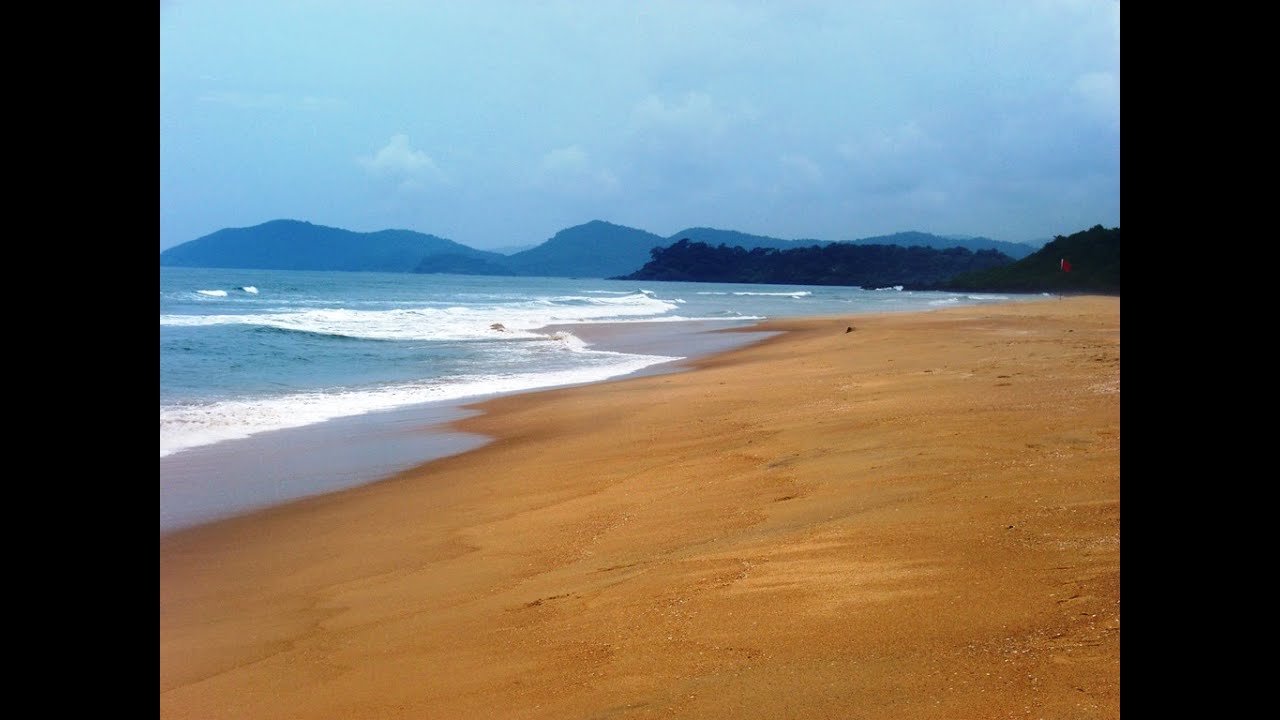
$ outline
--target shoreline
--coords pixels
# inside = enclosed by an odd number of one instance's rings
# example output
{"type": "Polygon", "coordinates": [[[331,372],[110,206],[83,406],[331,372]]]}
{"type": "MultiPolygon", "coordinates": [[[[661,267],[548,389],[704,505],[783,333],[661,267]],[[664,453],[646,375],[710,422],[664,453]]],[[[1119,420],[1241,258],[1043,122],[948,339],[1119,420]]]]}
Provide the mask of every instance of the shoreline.
{"type": "Polygon", "coordinates": [[[483,412],[451,422],[456,430],[496,438],[474,451],[441,459],[377,482],[173,533],[161,538],[161,717],[590,717],[1003,716],[1014,712],[1119,716],[1119,299],[1082,297],[905,313],[770,320],[750,329],[781,334],[690,362],[691,370],[499,397],[474,405],[483,412]]]}
{"type": "Polygon", "coordinates": [[[343,416],[308,425],[280,429],[188,449],[160,458],[160,535],[255,512],[300,499],[376,482],[444,457],[474,450],[490,442],[493,438],[454,430],[450,423],[477,412],[472,407],[498,397],[682,371],[695,359],[752,343],[755,323],[725,328],[730,321],[595,323],[547,326],[541,329],[549,334],[561,330],[573,332],[596,349],[645,355],[686,355],[679,360],[657,363],[627,374],[599,381],[484,395],[464,399],[428,402],[353,416],[343,416]],[[731,329],[734,335],[720,334],[731,329]]]}

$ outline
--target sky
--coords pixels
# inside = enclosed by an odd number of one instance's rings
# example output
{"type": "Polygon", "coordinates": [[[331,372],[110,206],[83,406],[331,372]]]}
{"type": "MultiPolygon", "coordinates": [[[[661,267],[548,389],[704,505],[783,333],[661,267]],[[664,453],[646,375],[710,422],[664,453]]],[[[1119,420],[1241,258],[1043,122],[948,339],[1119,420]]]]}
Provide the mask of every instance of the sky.
{"type": "Polygon", "coordinates": [[[272,0],[162,0],[160,4],[160,250],[218,231],[286,218],[361,232],[408,228],[485,250],[537,245],[567,227],[598,219],[668,236],[690,227],[712,227],[788,239],[849,240],[910,230],[1035,243],[1095,226],[1117,227],[1120,214],[1120,9],[1118,0],[818,0],[726,1],[272,0]]]}

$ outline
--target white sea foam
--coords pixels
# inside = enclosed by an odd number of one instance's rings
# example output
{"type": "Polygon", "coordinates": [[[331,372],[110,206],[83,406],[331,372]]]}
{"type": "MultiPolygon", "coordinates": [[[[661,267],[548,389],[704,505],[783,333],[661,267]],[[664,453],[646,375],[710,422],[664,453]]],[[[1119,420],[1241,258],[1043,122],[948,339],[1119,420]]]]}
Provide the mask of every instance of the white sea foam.
{"type": "Polygon", "coordinates": [[[572,333],[565,331],[560,331],[550,334],[550,339],[560,342],[562,346],[571,351],[578,352],[585,352],[590,345],[572,333]]]}
{"type": "Polygon", "coordinates": [[[1008,296],[988,294],[970,294],[966,296],[968,300],[979,301],[1005,301],[1010,299],[1008,296]]]}
{"type": "Polygon", "coordinates": [[[904,286],[900,285],[893,286],[877,288],[876,287],[875,291],[895,291],[900,292],[904,290],[904,286]]]}
{"type": "Polygon", "coordinates": [[[482,396],[601,381],[638,371],[651,365],[683,359],[679,357],[633,354],[585,350],[585,343],[570,333],[560,333],[552,337],[574,352],[592,353],[598,362],[585,367],[546,372],[492,374],[445,378],[360,390],[337,389],[330,391],[300,393],[269,399],[227,400],[206,404],[164,406],[160,407],[160,458],[191,448],[249,436],[264,432],[313,424],[336,418],[352,416],[434,401],[451,401],[482,396]]]}
{"type": "Polygon", "coordinates": [[[243,291],[250,294],[259,294],[258,288],[254,286],[245,286],[240,289],[243,291]]]}
{"type": "Polygon", "coordinates": [[[225,297],[228,295],[227,291],[218,289],[216,290],[197,290],[196,292],[200,295],[208,297],[225,297]]]}
{"type": "Polygon", "coordinates": [[[756,292],[743,291],[731,293],[736,296],[758,296],[781,297],[786,297],[799,298],[813,295],[808,291],[782,292],[756,292]]]}
{"type": "Polygon", "coordinates": [[[730,310],[733,315],[701,316],[667,315],[653,318],[617,319],[607,319],[595,321],[584,321],[575,324],[611,324],[685,322],[731,322],[765,320],[767,316],[753,315],[742,315],[730,310]]]}
{"type": "Polygon", "coordinates": [[[952,297],[948,298],[932,300],[927,303],[932,306],[957,304],[960,302],[960,298],[956,297],[952,297]]]}
{"type": "Polygon", "coordinates": [[[236,314],[200,315],[161,315],[159,324],[173,326],[251,325],[302,332],[366,339],[389,340],[475,340],[543,337],[532,331],[547,325],[651,319],[658,319],[678,305],[639,292],[617,297],[560,296],[504,305],[403,308],[379,310],[340,308],[236,314]],[[500,337],[491,326],[499,322],[508,332],[500,337]]]}

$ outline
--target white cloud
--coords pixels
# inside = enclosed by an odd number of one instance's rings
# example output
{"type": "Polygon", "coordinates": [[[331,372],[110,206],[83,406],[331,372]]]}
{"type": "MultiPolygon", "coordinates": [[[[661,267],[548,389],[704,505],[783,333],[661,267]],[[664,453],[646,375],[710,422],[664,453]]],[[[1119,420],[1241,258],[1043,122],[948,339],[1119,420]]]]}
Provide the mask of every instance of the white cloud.
{"type": "Polygon", "coordinates": [[[333,110],[345,107],[346,103],[336,97],[322,96],[295,96],[279,93],[248,93],[233,91],[207,92],[199,96],[199,102],[251,109],[274,108],[297,110],[333,110]]]}
{"type": "Polygon", "coordinates": [[[705,132],[716,134],[722,132],[728,121],[727,113],[717,109],[708,93],[689,92],[676,101],[670,103],[655,95],[650,95],[638,104],[633,113],[634,124],[641,130],[654,128],[671,130],[705,132]]]}
{"type": "Polygon", "coordinates": [[[586,152],[578,145],[555,149],[544,155],[542,162],[543,169],[552,173],[582,173],[589,165],[589,160],[586,152]]]}
{"type": "Polygon", "coordinates": [[[629,186],[650,188],[665,194],[678,187],[687,198],[696,188],[711,191],[715,188],[725,188],[741,180],[743,167],[756,157],[767,166],[776,153],[762,150],[743,131],[748,129],[751,108],[745,104],[737,111],[726,108],[704,92],[691,91],[672,99],[650,94],[632,107],[629,134],[622,140],[629,186]]]}
{"type": "Polygon", "coordinates": [[[578,193],[609,193],[617,190],[619,183],[616,176],[606,168],[599,167],[582,147],[577,144],[555,149],[546,153],[541,160],[540,172],[534,184],[544,188],[567,191],[578,193]]]}
{"type": "Polygon", "coordinates": [[[751,230],[751,222],[783,237],[832,237],[903,229],[921,221],[919,208],[939,203],[938,188],[956,204],[930,218],[938,231],[994,235],[984,222],[1016,239],[1070,232],[1058,187],[1091,172],[1107,180],[1088,186],[1101,224],[1118,223],[1120,30],[1119,0],[942,3],[931,0],[840,2],[834,0],[605,3],[340,3],[330,12],[299,13],[292,3],[163,3],[160,44],[162,243],[178,242],[257,218],[308,215],[367,229],[395,224],[433,233],[466,227],[516,239],[527,232],[538,238],[589,217],[629,218],[632,226],[669,230],[711,223],[751,230]],[[237,193],[210,192],[234,184],[237,193]]]}
{"type": "Polygon", "coordinates": [[[303,96],[296,102],[300,108],[314,110],[333,110],[340,109],[346,106],[345,101],[333,97],[321,96],[303,96]]]}
{"type": "Polygon", "coordinates": [[[276,93],[244,93],[232,91],[220,91],[202,94],[199,98],[200,102],[225,105],[242,108],[257,108],[282,107],[287,104],[287,99],[284,95],[276,93]]]}
{"type": "Polygon", "coordinates": [[[372,175],[398,181],[400,189],[405,191],[422,190],[432,184],[441,184],[446,182],[445,175],[432,158],[425,153],[411,147],[408,136],[404,134],[396,134],[375,155],[357,157],[358,162],[372,175]]]}

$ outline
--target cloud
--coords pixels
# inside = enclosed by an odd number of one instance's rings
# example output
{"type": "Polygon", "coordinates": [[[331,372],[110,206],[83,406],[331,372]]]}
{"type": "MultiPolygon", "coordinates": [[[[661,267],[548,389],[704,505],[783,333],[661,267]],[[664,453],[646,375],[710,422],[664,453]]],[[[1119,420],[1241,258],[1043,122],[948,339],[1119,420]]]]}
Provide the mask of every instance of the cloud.
{"type": "Polygon", "coordinates": [[[602,194],[615,192],[619,186],[618,178],[607,169],[598,166],[581,146],[575,145],[554,149],[546,153],[542,158],[538,175],[534,183],[542,188],[577,193],[602,194]]]}
{"type": "Polygon", "coordinates": [[[744,148],[754,148],[753,138],[743,134],[751,119],[750,110],[733,111],[718,103],[706,92],[690,91],[673,99],[650,94],[632,107],[629,132],[622,139],[623,166],[626,170],[629,190],[648,188],[658,192],[669,193],[674,190],[685,196],[702,192],[721,192],[744,181],[743,166],[760,157],[766,164],[776,153],[744,152],[744,148]]]}
{"type": "Polygon", "coordinates": [[[857,139],[837,145],[837,153],[848,161],[848,170],[855,187],[865,191],[875,193],[900,193],[914,190],[932,173],[939,169],[935,162],[939,144],[914,121],[907,121],[891,129],[870,131],[857,139]]]}
{"type": "Polygon", "coordinates": [[[345,107],[346,103],[339,98],[324,96],[295,96],[279,93],[248,93],[233,91],[218,91],[201,94],[198,99],[200,102],[249,109],[332,110],[345,107]]]}
{"type": "Polygon", "coordinates": [[[372,176],[396,180],[400,189],[406,191],[424,190],[431,185],[447,183],[447,178],[431,157],[421,151],[413,149],[410,145],[408,136],[404,134],[396,134],[390,138],[389,142],[375,154],[371,156],[362,156],[356,159],[372,176]]]}
{"type": "Polygon", "coordinates": [[[779,159],[783,169],[782,176],[785,182],[793,186],[807,187],[820,185],[824,179],[824,174],[820,166],[810,158],[801,154],[785,153],[779,159]]]}
{"type": "Polygon", "coordinates": [[[664,232],[707,223],[788,237],[843,237],[895,231],[929,221],[937,231],[1030,238],[1074,231],[1061,211],[1066,187],[1082,186],[1079,217],[1095,202],[1098,223],[1118,223],[1120,25],[1119,0],[941,3],[931,0],[840,2],[836,0],[675,2],[323,3],[335,12],[299,13],[293,3],[176,3],[162,0],[160,50],[162,239],[169,244],[224,227],[279,216],[313,216],[370,229],[394,224],[430,232],[457,231],[459,241],[515,244],[523,234],[546,238],[559,228],[595,216],[664,232]],[[233,195],[208,188],[242,187],[233,195]]]}
{"type": "Polygon", "coordinates": [[[225,105],[242,108],[260,108],[283,107],[287,104],[287,99],[284,95],[276,93],[244,93],[232,91],[220,91],[202,94],[199,98],[200,102],[225,105]]]}
{"type": "Polygon", "coordinates": [[[297,107],[310,110],[334,110],[346,107],[346,102],[338,98],[322,96],[303,96],[296,101],[297,107]]]}
{"type": "Polygon", "coordinates": [[[708,94],[699,92],[687,92],[678,101],[668,102],[655,95],[648,96],[636,106],[633,112],[633,119],[636,129],[642,132],[657,130],[719,134],[723,131],[728,121],[727,114],[717,109],[708,94]]]}
{"type": "Polygon", "coordinates": [[[910,155],[932,144],[928,136],[915,121],[908,121],[894,128],[870,132],[857,141],[843,143],[837,147],[839,154],[853,161],[866,160],[875,160],[910,155]]]}

